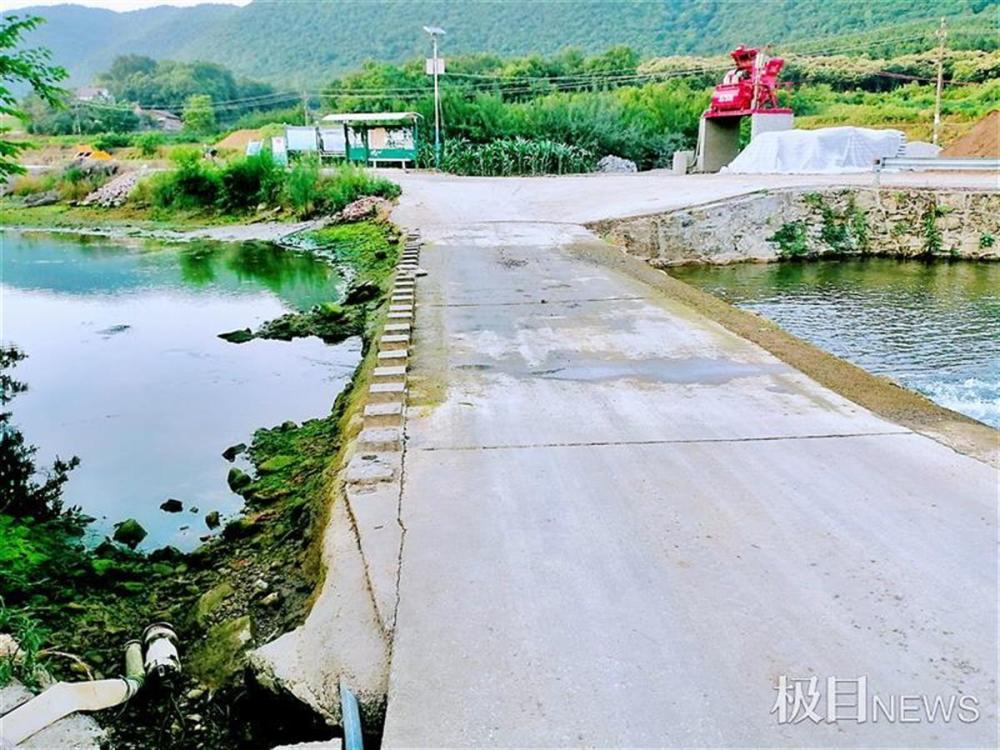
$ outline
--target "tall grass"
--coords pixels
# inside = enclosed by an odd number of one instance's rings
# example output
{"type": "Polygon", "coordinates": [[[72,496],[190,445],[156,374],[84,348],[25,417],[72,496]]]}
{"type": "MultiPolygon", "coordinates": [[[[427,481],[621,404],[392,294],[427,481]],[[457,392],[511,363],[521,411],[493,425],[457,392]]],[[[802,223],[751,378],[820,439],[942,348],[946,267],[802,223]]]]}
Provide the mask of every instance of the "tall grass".
{"type": "Polygon", "coordinates": [[[522,138],[499,139],[483,144],[476,144],[460,139],[447,141],[442,153],[441,168],[452,173],[466,175],[506,176],[581,173],[592,171],[596,160],[593,151],[580,147],[548,140],[530,140],[522,138]]]}
{"type": "Polygon", "coordinates": [[[302,218],[321,213],[335,213],[362,196],[397,197],[400,191],[396,184],[353,165],[342,165],[332,170],[322,171],[317,160],[310,158],[301,159],[289,171],[278,165],[267,150],[256,156],[240,157],[220,165],[204,158],[194,149],[174,152],[175,170],[155,175],[137,187],[129,199],[138,205],[148,203],[164,211],[183,210],[221,211],[232,214],[248,213],[259,206],[288,208],[302,218]]]}

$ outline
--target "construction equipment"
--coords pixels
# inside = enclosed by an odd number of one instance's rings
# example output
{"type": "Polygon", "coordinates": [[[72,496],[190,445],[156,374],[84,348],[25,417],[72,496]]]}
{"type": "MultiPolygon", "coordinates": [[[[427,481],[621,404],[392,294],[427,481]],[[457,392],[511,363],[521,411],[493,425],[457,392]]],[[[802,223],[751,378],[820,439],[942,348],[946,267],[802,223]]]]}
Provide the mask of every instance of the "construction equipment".
{"type": "Polygon", "coordinates": [[[779,57],[768,58],[760,49],[740,46],[729,53],[737,66],[725,74],[722,83],[716,86],[708,109],[704,114],[705,118],[740,117],[759,112],[777,112],[791,114],[793,110],[780,108],[777,97],[778,85],[777,80],[785,61],[779,57]]]}
{"type": "Polygon", "coordinates": [[[709,107],[703,114],[700,124],[696,163],[696,171],[709,172],[717,171],[734,159],[739,152],[740,121],[745,117],[751,117],[751,140],[760,133],[778,130],[787,130],[793,128],[793,113],[791,109],[781,107],[778,100],[779,83],[778,78],[785,61],[779,57],[768,57],[762,49],[740,46],[730,52],[736,67],[728,71],[713,93],[709,107]]]}

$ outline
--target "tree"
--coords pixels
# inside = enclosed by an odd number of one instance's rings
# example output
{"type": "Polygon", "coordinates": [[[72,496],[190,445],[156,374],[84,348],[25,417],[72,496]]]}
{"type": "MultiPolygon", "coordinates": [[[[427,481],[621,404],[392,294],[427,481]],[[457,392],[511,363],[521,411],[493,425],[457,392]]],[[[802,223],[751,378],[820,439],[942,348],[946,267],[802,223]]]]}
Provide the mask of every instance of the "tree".
{"type": "Polygon", "coordinates": [[[215,113],[211,96],[202,94],[188,97],[185,104],[182,117],[185,128],[196,134],[203,135],[209,134],[215,131],[216,127],[215,113]]]}
{"type": "MultiPolygon", "coordinates": [[[[49,51],[40,48],[15,50],[23,34],[37,27],[44,20],[34,16],[20,17],[12,15],[0,18],[0,115],[21,118],[23,114],[17,107],[16,99],[11,89],[13,84],[28,84],[37,95],[52,106],[58,106],[65,92],[57,86],[58,82],[66,78],[67,74],[64,69],[48,64],[51,57],[49,51]]],[[[15,161],[17,154],[24,149],[23,145],[0,138],[0,179],[10,174],[17,174],[25,172],[15,161]]]]}

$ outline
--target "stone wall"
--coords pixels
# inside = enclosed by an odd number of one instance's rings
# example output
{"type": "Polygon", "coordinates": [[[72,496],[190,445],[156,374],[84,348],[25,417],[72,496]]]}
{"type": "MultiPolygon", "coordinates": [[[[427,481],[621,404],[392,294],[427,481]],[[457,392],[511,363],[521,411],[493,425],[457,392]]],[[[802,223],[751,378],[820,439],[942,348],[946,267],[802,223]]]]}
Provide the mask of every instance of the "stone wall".
{"type": "Polygon", "coordinates": [[[737,262],[865,254],[904,257],[950,257],[1000,259],[1000,192],[950,190],[849,188],[771,190],[662,214],[596,222],[589,227],[613,243],[656,266],[703,263],[723,264],[737,262]]]}

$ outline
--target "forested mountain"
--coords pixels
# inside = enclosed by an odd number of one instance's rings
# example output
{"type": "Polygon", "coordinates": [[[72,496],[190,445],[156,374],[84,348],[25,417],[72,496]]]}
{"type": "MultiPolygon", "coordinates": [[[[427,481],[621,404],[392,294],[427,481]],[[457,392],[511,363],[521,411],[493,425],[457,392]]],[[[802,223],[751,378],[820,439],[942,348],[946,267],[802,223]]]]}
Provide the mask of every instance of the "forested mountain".
{"type": "Polygon", "coordinates": [[[647,0],[427,0],[330,0],[322,1],[256,0],[245,7],[210,5],[181,8],[163,6],[125,13],[69,5],[19,10],[48,18],[48,23],[30,36],[29,44],[51,48],[57,61],[70,71],[74,85],[89,82],[95,73],[107,69],[116,56],[132,53],[177,60],[202,60],[224,64],[238,74],[282,86],[315,86],[368,60],[400,61],[423,55],[429,46],[421,26],[434,23],[447,29],[444,53],[550,54],[571,45],[591,54],[624,43],[645,56],[719,53],[739,43],[812,42],[848,33],[875,32],[919,19],[932,26],[940,16],[975,16],[984,33],[996,32],[998,0],[647,0]]]}

